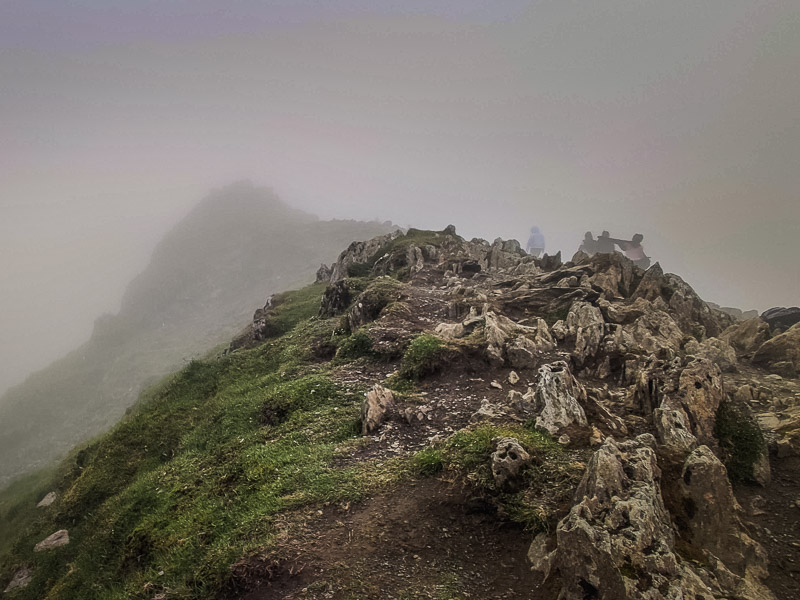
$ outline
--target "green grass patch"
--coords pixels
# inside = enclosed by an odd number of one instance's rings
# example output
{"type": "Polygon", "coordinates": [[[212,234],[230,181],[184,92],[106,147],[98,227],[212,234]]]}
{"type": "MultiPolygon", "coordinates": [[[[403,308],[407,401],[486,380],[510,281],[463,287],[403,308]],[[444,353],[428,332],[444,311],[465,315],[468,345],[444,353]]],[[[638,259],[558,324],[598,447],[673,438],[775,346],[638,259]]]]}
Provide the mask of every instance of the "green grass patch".
{"type": "Polygon", "coordinates": [[[445,345],[442,339],[432,334],[422,334],[412,340],[402,357],[399,373],[401,378],[409,380],[418,380],[425,376],[435,373],[442,367],[445,353],[445,345]]]}
{"type": "Polygon", "coordinates": [[[318,308],[318,293],[312,287],[278,307],[281,326],[290,330],[256,348],[192,363],[141,396],[141,400],[113,430],[71,453],[54,473],[44,473],[22,480],[0,493],[0,583],[4,587],[20,564],[31,565],[35,577],[28,588],[15,592],[14,599],[76,599],[149,598],[160,592],[172,599],[215,598],[230,580],[230,564],[273,543],[276,517],[304,506],[356,500],[413,474],[409,461],[395,460],[341,467],[336,463],[361,443],[359,417],[363,391],[338,387],[326,374],[329,366],[313,357],[314,340],[333,337],[338,319],[309,318],[318,308]],[[33,546],[54,531],[68,528],[72,543],[50,552],[34,553],[33,546]],[[36,509],[35,504],[51,489],[58,493],[58,501],[49,509],[36,509]]]}

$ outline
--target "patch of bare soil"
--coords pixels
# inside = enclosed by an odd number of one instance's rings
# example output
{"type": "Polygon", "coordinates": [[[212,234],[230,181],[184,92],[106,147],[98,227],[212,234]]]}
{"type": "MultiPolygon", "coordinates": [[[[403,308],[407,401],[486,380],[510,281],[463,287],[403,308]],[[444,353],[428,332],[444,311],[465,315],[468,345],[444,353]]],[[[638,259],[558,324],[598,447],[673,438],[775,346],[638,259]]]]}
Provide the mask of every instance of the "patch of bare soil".
{"type": "Polygon", "coordinates": [[[773,456],[771,462],[773,479],[771,484],[766,489],[756,486],[741,487],[735,490],[740,503],[752,521],[754,526],[750,528],[754,538],[764,547],[769,557],[769,576],[765,583],[773,592],[779,600],[795,600],[800,597],[800,476],[800,456],[780,459],[773,456]]]}
{"type": "Polygon", "coordinates": [[[245,600],[335,600],[366,599],[397,600],[474,598],[511,599],[546,598],[533,593],[536,581],[525,556],[532,537],[513,524],[502,521],[460,485],[436,479],[417,481],[395,492],[380,495],[353,507],[327,507],[321,514],[288,527],[276,553],[238,565],[235,571],[244,576],[252,591],[227,597],[245,600]],[[247,580],[248,572],[258,574],[247,580]]]}

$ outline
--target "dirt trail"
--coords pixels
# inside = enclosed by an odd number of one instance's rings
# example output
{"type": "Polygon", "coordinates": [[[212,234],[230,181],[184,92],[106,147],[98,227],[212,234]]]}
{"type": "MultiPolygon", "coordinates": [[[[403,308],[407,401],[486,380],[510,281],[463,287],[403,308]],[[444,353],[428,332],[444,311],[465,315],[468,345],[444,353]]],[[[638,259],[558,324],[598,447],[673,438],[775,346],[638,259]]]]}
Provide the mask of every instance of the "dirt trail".
{"type": "Polygon", "coordinates": [[[397,600],[467,598],[519,599],[546,598],[532,595],[536,582],[526,559],[529,537],[516,528],[500,521],[463,487],[440,480],[430,479],[417,482],[393,493],[377,496],[348,510],[328,507],[317,518],[306,521],[299,529],[290,531],[280,550],[285,559],[274,567],[271,581],[264,581],[259,589],[241,597],[245,600],[346,599],[397,600]]]}

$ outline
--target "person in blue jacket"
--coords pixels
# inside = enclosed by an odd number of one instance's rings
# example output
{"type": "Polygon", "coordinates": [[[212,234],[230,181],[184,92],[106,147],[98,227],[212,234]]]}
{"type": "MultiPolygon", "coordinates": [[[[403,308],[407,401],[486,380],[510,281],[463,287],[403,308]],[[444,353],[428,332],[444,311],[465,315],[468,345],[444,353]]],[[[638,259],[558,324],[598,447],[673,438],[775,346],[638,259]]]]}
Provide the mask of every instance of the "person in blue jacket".
{"type": "Polygon", "coordinates": [[[538,226],[533,226],[530,231],[530,235],[526,247],[526,251],[534,257],[539,257],[544,253],[545,247],[545,239],[538,226]]]}

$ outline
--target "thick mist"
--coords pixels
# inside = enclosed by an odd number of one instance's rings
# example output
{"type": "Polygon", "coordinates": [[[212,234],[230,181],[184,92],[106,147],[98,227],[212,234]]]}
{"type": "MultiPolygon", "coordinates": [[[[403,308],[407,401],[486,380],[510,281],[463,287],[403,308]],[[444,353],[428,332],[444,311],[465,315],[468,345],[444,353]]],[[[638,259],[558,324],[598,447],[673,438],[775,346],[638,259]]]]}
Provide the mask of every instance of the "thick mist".
{"type": "Polygon", "coordinates": [[[795,75],[800,59],[800,5],[795,1],[626,2],[503,2],[384,3],[349,1],[323,7],[311,2],[238,2],[225,7],[205,0],[152,3],[11,1],[0,7],[0,391],[86,340],[99,314],[117,311],[126,284],[144,267],[157,241],[211,189],[245,177],[271,187],[288,204],[326,218],[389,219],[400,225],[440,229],[453,222],[462,236],[526,238],[531,224],[539,225],[549,249],[571,257],[587,229],[626,238],[641,231],[647,253],[692,284],[704,299],[745,309],[799,304],[800,142],[800,81],[795,75]]]}

